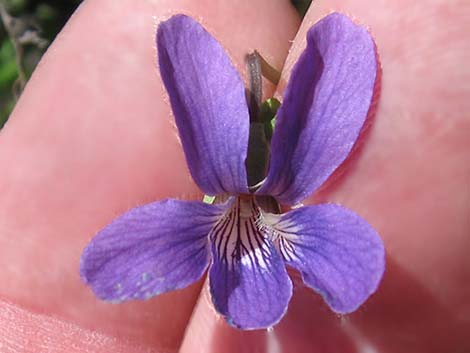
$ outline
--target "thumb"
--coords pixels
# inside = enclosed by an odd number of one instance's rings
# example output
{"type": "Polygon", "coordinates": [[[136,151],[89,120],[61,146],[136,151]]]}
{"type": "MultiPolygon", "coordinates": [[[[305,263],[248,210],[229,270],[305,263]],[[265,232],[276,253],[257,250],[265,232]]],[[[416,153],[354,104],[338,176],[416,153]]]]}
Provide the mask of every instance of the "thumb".
{"type": "MultiPolygon", "coordinates": [[[[157,297],[149,301],[112,305],[99,302],[79,279],[78,265],[81,252],[94,233],[124,211],[139,204],[168,197],[201,197],[188,173],[182,150],[178,141],[167,99],[156,68],[155,37],[155,23],[175,13],[185,13],[199,19],[229,52],[236,66],[243,67],[244,55],[256,47],[277,66],[281,66],[297,23],[296,18],[283,15],[290,6],[287,1],[273,4],[263,1],[212,2],[183,0],[177,1],[90,0],[84,3],[48,51],[28,85],[10,120],[0,135],[0,267],[0,296],[23,307],[76,323],[80,326],[113,336],[136,341],[167,351],[176,351],[199,290],[199,285],[157,297]],[[261,8],[264,16],[251,16],[261,8]],[[269,26],[271,19],[277,20],[277,27],[269,26]]],[[[0,332],[0,344],[22,339],[13,334],[0,332]]],[[[34,337],[37,331],[24,323],[24,328],[34,337]]],[[[54,332],[49,332],[48,340],[55,339],[54,332]]],[[[24,318],[20,315],[16,322],[19,326],[24,318]]]]}

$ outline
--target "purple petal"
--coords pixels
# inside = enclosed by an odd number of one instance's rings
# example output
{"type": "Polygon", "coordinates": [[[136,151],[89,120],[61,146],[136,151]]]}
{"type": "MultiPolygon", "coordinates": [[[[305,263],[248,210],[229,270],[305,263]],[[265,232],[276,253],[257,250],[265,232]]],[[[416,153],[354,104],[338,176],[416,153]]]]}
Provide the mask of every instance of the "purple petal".
{"type": "Polygon", "coordinates": [[[206,194],[213,195],[225,192],[234,193],[248,193],[245,165],[248,145],[249,125],[249,116],[243,82],[221,45],[198,23],[185,15],[176,15],[159,25],[157,35],[158,60],[162,79],[168,92],[171,104],[191,175],[197,184],[206,194]]]}
{"type": "Polygon", "coordinates": [[[277,244],[286,263],[299,270],[303,277],[304,283],[319,292],[334,311],[340,313],[348,313],[357,309],[371,294],[375,292],[382,277],[385,266],[385,257],[383,244],[379,236],[367,222],[352,211],[334,204],[303,207],[289,212],[281,216],[279,221],[272,226],[278,231],[277,244]]]}
{"type": "Polygon", "coordinates": [[[252,203],[237,199],[234,206],[216,226],[211,234],[213,263],[210,270],[210,288],[214,305],[217,311],[222,314],[230,325],[244,329],[256,329],[269,327],[275,325],[285,313],[292,293],[292,284],[288,276],[282,259],[271,241],[258,229],[259,211],[252,203]]]}
{"type": "Polygon", "coordinates": [[[174,200],[159,201],[132,209],[115,220],[96,235],[84,251],[80,265],[81,276],[86,283],[91,286],[95,294],[102,299],[119,302],[134,299],[146,299],[161,293],[185,287],[199,279],[205,271],[210,260],[208,234],[224,210],[223,206],[208,205],[200,202],[189,202],[174,200]]]}
{"type": "Polygon", "coordinates": [[[284,99],[277,116],[276,125],[272,141],[272,155],[267,179],[258,193],[274,195],[281,203],[294,204],[304,199],[320,186],[347,157],[356,141],[367,116],[372,99],[377,72],[377,62],[374,42],[366,29],[355,24],[346,16],[335,13],[326,17],[311,28],[307,35],[307,47],[296,63],[284,94],[284,99]]]}

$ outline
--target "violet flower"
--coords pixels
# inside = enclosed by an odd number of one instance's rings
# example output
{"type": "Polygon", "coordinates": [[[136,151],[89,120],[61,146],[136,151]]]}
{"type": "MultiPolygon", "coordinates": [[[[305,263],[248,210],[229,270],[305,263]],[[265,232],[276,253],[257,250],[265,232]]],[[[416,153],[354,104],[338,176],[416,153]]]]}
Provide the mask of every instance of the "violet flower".
{"type": "Polygon", "coordinates": [[[333,203],[301,207],[282,214],[273,213],[268,206],[273,200],[285,206],[295,205],[316,190],[347,157],[358,137],[371,105],[378,67],[374,43],[368,31],[341,14],[334,13],[321,20],[308,31],[306,48],[293,69],[277,118],[271,146],[271,158],[266,178],[254,193],[247,183],[246,166],[250,121],[243,82],[220,44],[195,21],[185,15],[177,15],[159,25],[157,36],[158,59],[162,78],[168,93],[190,172],[197,185],[208,195],[222,195],[215,204],[171,199],[151,203],[128,211],[98,233],[84,251],[80,266],[81,276],[97,296],[105,300],[118,302],[135,299],[146,299],[165,292],[185,287],[200,279],[209,266],[210,291],[215,308],[231,325],[244,329],[266,328],[276,324],[285,313],[292,294],[292,283],[286,270],[287,265],[299,271],[305,284],[320,294],[333,311],[344,314],[354,311],[376,290],[384,271],[384,249],[381,239],[368,223],[350,210],[333,203]]]}

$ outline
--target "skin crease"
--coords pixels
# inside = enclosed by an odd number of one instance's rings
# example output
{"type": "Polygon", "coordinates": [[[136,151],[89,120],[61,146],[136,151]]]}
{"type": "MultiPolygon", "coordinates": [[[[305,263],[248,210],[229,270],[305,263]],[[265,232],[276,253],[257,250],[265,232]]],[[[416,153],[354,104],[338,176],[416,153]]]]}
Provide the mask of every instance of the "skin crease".
{"type": "MultiPolygon", "coordinates": [[[[198,198],[197,189],[191,181],[171,121],[167,100],[154,65],[155,54],[153,46],[154,24],[145,21],[152,16],[159,18],[183,11],[196,17],[226,47],[240,71],[244,71],[243,55],[256,47],[275,67],[281,67],[289,45],[297,30],[298,20],[286,2],[247,2],[179,1],[123,1],[99,0],[86,2],[44,58],[5,129],[0,133],[0,242],[0,351],[13,352],[37,352],[50,340],[53,351],[102,352],[115,351],[140,352],[150,346],[157,352],[176,352],[201,284],[144,302],[112,306],[98,302],[78,278],[78,257],[92,234],[130,206],[165,197],[198,198]],[[144,348],[128,344],[138,341],[144,348]],[[255,12],[262,7],[263,17],[255,12]]],[[[387,248],[387,271],[379,291],[356,313],[340,318],[330,312],[315,293],[303,287],[295,274],[295,294],[285,318],[273,331],[244,332],[231,329],[214,312],[204,287],[183,340],[181,352],[426,352],[466,352],[470,346],[466,333],[470,328],[470,264],[467,253],[470,246],[469,144],[470,76],[467,66],[466,37],[470,7],[463,1],[430,1],[425,5],[410,1],[317,1],[307,14],[285,66],[278,94],[282,91],[291,68],[304,45],[305,31],[317,20],[333,10],[345,12],[371,28],[383,65],[381,98],[370,128],[364,133],[359,147],[338,174],[308,202],[331,201],[341,203],[366,218],[381,233],[387,248]]]]}

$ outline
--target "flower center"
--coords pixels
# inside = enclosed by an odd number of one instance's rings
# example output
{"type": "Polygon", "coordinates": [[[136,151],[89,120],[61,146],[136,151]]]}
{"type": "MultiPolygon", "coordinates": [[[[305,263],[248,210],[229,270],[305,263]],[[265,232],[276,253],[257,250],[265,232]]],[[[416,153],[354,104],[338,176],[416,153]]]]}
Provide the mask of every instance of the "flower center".
{"type": "Polygon", "coordinates": [[[267,233],[262,221],[262,212],[253,196],[244,195],[235,198],[231,207],[221,218],[211,231],[210,235],[210,239],[220,259],[230,265],[231,267],[241,262],[244,266],[263,268],[267,268],[267,259],[269,256],[269,247],[267,233]]]}

